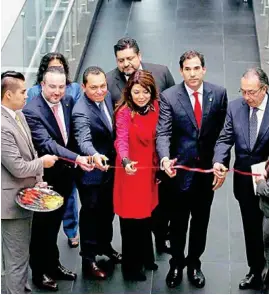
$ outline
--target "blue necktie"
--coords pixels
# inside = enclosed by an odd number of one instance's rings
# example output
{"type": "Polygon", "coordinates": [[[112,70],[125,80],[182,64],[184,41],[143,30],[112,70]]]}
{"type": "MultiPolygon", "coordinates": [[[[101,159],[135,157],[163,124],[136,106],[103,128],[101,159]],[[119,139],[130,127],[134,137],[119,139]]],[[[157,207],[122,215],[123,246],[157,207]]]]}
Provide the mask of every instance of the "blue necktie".
{"type": "Polygon", "coordinates": [[[253,149],[257,138],[257,133],[258,121],[257,114],[258,108],[254,107],[252,111],[252,114],[250,118],[249,125],[249,132],[250,146],[251,150],[253,149]]]}
{"type": "Polygon", "coordinates": [[[106,123],[106,124],[110,131],[112,131],[112,127],[110,122],[104,109],[104,102],[100,102],[99,105],[100,110],[103,118],[106,123]]]}

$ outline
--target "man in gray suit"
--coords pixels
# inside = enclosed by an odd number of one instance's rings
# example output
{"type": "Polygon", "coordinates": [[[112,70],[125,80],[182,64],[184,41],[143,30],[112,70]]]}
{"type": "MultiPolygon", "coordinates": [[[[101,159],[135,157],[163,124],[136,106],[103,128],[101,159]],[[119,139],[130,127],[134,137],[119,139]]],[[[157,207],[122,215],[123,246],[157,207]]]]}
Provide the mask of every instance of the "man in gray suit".
{"type": "Polygon", "coordinates": [[[27,97],[24,76],[20,73],[12,71],[8,71],[1,75],[1,172],[2,176],[1,181],[1,223],[2,245],[3,256],[5,268],[5,281],[7,293],[16,294],[24,293],[27,281],[30,237],[31,230],[32,212],[24,209],[20,207],[16,204],[15,199],[20,189],[34,186],[38,181],[42,181],[43,169],[52,167],[57,159],[57,157],[52,155],[48,155],[38,158],[32,142],[30,131],[24,116],[20,110],[23,108],[27,97]]]}
{"type": "MultiPolygon", "coordinates": [[[[114,105],[121,97],[122,89],[124,88],[129,77],[132,73],[139,69],[142,69],[151,72],[155,80],[159,93],[175,85],[174,80],[167,66],[156,64],[142,62],[142,58],[140,50],[136,40],[129,37],[121,38],[114,47],[114,51],[116,58],[117,68],[107,73],[107,81],[108,89],[111,94],[112,100],[114,105]]],[[[155,237],[156,249],[158,253],[169,252],[169,244],[166,240],[168,237],[168,227],[169,219],[167,215],[167,194],[173,194],[169,190],[170,188],[168,176],[160,174],[162,182],[159,186],[159,204],[153,213],[153,230],[155,237]]]]}

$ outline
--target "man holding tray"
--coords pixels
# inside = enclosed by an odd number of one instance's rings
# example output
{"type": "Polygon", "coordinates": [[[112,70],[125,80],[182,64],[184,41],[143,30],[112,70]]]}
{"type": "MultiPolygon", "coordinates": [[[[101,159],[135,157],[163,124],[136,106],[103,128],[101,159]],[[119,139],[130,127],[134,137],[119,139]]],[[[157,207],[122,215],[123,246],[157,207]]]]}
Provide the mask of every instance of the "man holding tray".
{"type": "Polygon", "coordinates": [[[24,116],[21,111],[25,103],[27,96],[24,76],[20,72],[8,71],[1,75],[1,172],[2,176],[1,185],[1,223],[2,245],[3,256],[5,268],[5,282],[7,294],[21,294],[25,292],[28,274],[29,248],[31,233],[32,212],[24,209],[18,206],[15,201],[18,193],[21,189],[34,186],[37,182],[42,180],[44,169],[52,167],[57,159],[55,155],[45,155],[40,158],[38,158],[32,142],[31,133],[24,116]]]}

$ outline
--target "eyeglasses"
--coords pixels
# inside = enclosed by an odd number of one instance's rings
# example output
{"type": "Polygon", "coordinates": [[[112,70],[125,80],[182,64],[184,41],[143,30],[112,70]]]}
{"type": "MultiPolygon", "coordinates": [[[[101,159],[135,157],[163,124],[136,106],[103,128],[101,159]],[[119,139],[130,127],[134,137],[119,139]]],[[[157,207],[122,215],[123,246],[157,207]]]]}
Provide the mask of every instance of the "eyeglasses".
{"type": "Polygon", "coordinates": [[[254,96],[259,93],[259,91],[265,86],[261,86],[256,90],[246,90],[240,89],[239,92],[242,93],[243,96],[247,95],[250,96],[254,96]]]}

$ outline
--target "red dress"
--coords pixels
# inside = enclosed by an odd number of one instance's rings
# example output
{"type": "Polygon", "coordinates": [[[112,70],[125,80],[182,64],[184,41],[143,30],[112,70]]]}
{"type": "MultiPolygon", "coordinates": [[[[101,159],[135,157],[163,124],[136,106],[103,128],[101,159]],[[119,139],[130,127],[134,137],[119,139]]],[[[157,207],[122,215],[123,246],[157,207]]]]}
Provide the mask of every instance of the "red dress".
{"type": "Polygon", "coordinates": [[[114,212],[122,218],[127,218],[140,219],[150,217],[153,210],[158,205],[158,188],[155,177],[156,169],[151,167],[158,165],[155,146],[156,128],[159,111],[158,103],[154,102],[155,111],[151,110],[145,115],[140,115],[136,113],[132,119],[130,108],[124,107],[117,112],[116,117],[116,126],[117,138],[115,142],[116,152],[117,150],[116,166],[121,167],[115,170],[114,194],[113,198],[114,204],[114,212]],[[126,174],[125,170],[122,166],[121,159],[127,156],[130,160],[139,162],[134,166],[138,169],[134,176],[126,174]]]}

